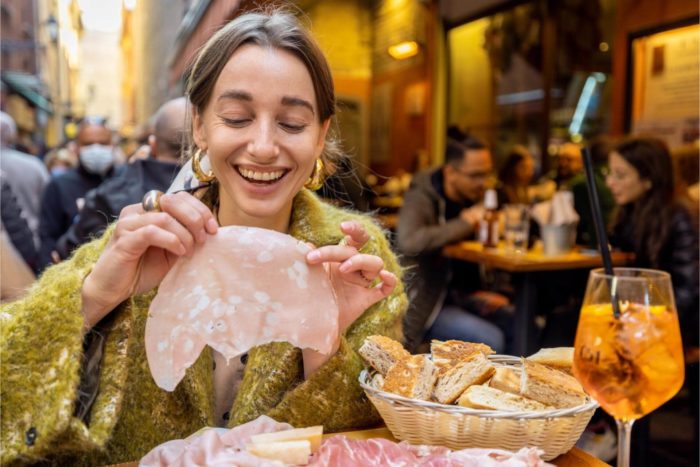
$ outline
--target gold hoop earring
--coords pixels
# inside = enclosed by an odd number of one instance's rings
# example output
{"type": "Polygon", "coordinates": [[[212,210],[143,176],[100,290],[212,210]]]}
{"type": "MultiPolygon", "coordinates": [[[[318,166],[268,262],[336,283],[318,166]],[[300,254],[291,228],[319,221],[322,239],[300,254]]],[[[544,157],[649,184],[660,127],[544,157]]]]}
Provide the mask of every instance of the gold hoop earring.
{"type": "Polygon", "coordinates": [[[323,177],[323,173],[324,165],[322,159],[318,158],[315,163],[313,172],[309,178],[304,185],[307,189],[315,191],[319,190],[323,185],[324,181],[323,177]]]}
{"type": "Polygon", "coordinates": [[[204,153],[201,149],[198,148],[195,153],[192,157],[191,162],[192,170],[196,177],[200,182],[207,183],[213,181],[215,176],[212,170],[206,173],[202,171],[201,164],[201,159],[204,153]]]}

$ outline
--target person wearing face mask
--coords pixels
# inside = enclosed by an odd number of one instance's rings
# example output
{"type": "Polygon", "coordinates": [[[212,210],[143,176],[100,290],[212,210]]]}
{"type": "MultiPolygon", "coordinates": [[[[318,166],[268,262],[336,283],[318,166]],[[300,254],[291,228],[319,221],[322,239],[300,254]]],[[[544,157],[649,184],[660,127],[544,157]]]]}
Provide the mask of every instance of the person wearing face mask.
{"type": "Polygon", "coordinates": [[[162,105],[155,115],[153,132],[148,139],[148,157],[132,157],[128,165],[122,170],[85,195],[85,202],[76,220],[56,243],[55,251],[61,260],[66,259],[75,248],[102,234],[107,226],[118,217],[122,209],[128,205],[140,202],[146,192],[155,189],[163,191],[167,190],[177,173],[179,167],[186,116],[187,106],[186,98],[182,97],[168,101],[162,105]]]}
{"type": "Polygon", "coordinates": [[[77,137],[78,153],[78,165],[53,178],[46,187],[42,200],[39,225],[40,248],[39,263],[41,270],[56,261],[55,247],[58,240],[76,220],[76,216],[84,203],[85,194],[98,186],[115,172],[115,154],[112,142],[112,133],[103,119],[87,118],[80,124],[77,137]]]}

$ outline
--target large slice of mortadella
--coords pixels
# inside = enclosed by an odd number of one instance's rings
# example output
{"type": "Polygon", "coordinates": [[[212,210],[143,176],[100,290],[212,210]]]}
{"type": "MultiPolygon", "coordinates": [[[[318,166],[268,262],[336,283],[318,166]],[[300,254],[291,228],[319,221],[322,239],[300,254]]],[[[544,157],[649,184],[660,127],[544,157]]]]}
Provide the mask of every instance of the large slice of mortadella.
{"type": "Polygon", "coordinates": [[[208,345],[229,359],[239,356],[253,347],[270,342],[284,341],[300,348],[309,348],[327,354],[331,352],[338,333],[338,308],[329,278],[323,265],[308,265],[305,258],[311,247],[288,235],[265,229],[229,226],[221,228],[203,244],[197,247],[192,257],[180,257],[164,279],[150,307],[145,333],[147,359],[156,385],[171,392],[184,376],[185,370],[195,362],[204,346],[208,345]]]}

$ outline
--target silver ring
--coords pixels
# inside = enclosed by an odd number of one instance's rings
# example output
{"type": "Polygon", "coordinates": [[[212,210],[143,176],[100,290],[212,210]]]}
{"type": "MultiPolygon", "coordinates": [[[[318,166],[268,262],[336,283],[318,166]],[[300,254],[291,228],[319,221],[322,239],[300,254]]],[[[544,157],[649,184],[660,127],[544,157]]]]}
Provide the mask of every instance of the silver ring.
{"type": "Polygon", "coordinates": [[[160,202],[163,192],[156,190],[149,191],[143,196],[141,204],[145,212],[161,212],[160,202]]]}

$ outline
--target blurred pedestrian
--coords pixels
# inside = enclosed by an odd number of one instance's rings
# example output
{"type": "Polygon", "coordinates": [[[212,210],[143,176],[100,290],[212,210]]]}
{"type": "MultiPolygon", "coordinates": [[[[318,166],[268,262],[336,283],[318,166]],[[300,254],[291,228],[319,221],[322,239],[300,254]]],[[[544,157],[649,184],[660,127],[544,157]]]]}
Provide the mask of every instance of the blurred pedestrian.
{"type": "Polygon", "coordinates": [[[38,233],[41,198],[44,190],[49,181],[49,174],[44,165],[37,157],[18,151],[12,147],[17,135],[17,131],[15,123],[11,116],[4,112],[0,112],[0,169],[4,172],[5,177],[18,201],[23,216],[27,223],[36,247],[40,246],[38,233]]]}
{"type": "Polygon", "coordinates": [[[5,229],[4,224],[0,222],[0,276],[3,278],[0,282],[0,302],[17,300],[23,296],[26,290],[32,283],[35,279],[34,274],[22,258],[12,243],[5,229]]]}
{"type": "Polygon", "coordinates": [[[148,138],[149,156],[145,158],[132,158],[127,166],[117,174],[86,194],[85,203],[75,221],[56,243],[55,251],[61,260],[66,259],[76,247],[102,234],[105,228],[118,217],[122,209],[128,205],[140,202],[146,192],[152,190],[166,191],[177,173],[181,156],[183,135],[185,128],[187,102],[185,98],[179,98],[167,102],[157,111],[155,118],[154,133],[148,138]]]}
{"type": "Polygon", "coordinates": [[[112,131],[107,127],[105,119],[90,117],[83,120],[79,126],[77,138],[79,164],[65,173],[51,180],[45,190],[42,200],[39,233],[41,242],[39,260],[40,268],[43,268],[59,259],[54,251],[57,240],[65,233],[74,221],[77,214],[84,204],[84,196],[90,190],[95,188],[114,173],[115,151],[112,142],[112,131]]]}
{"type": "Polygon", "coordinates": [[[74,156],[69,149],[61,147],[52,150],[48,152],[44,159],[44,163],[52,177],[56,177],[65,173],[78,164],[77,157],[74,156]]]}
{"type": "Polygon", "coordinates": [[[22,209],[9,184],[5,173],[0,171],[0,217],[3,227],[11,243],[29,268],[36,272],[37,264],[37,250],[33,240],[31,232],[25,219],[22,215],[22,209]]]}

